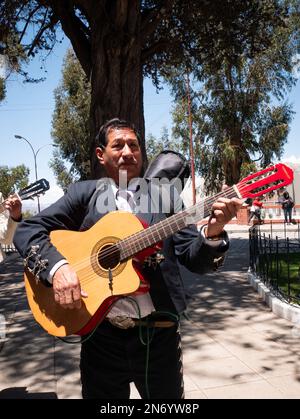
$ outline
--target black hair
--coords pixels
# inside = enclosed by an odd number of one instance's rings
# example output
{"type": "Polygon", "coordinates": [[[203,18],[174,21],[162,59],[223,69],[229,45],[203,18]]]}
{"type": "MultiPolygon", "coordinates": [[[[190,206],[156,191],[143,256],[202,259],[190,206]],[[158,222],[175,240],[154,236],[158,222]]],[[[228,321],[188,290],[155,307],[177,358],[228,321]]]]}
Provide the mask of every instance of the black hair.
{"type": "Polygon", "coordinates": [[[118,118],[114,118],[112,119],[107,121],[99,128],[98,133],[95,138],[95,146],[103,149],[106,147],[110,130],[114,129],[123,128],[128,128],[132,130],[135,134],[138,140],[140,146],[141,142],[141,138],[140,135],[138,131],[133,124],[125,120],[121,120],[118,118]]]}
{"type": "Polygon", "coordinates": [[[283,194],[283,195],[285,199],[289,199],[289,194],[286,190],[283,194]]]}

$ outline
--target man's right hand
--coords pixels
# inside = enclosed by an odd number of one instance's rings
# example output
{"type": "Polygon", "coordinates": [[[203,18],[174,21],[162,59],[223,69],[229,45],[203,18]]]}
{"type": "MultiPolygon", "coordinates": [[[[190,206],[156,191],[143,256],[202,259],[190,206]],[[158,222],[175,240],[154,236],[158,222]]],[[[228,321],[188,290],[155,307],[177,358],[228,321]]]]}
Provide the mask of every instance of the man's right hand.
{"type": "Polygon", "coordinates": [[[69,309],[80,309],[82,305],[81,298],[89,296],[81,289],[79,280],[75,271],[67,263],[58,269],[55,273],[53,277],[53,288],[55,301],[59,304],[64,308],[69,309]]]}

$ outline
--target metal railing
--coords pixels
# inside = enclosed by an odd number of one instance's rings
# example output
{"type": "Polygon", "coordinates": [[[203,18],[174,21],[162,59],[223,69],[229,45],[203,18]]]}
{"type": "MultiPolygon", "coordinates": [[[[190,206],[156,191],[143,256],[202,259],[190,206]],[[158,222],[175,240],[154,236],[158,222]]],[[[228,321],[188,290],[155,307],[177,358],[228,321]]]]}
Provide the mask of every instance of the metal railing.
{"type": "Polygon", "coordinates": [[[250,257],[250,269],[270,288],[278,295],[285,299],[287,302],[300,305],[300,223],[292,230],[288,230],[286,225],[278,232],[272,225],[269,233],[261,231],[260,226],[254,226],[249,229],[250,257]],[[274,233],[281,233],[276,235],[274,233]]]}

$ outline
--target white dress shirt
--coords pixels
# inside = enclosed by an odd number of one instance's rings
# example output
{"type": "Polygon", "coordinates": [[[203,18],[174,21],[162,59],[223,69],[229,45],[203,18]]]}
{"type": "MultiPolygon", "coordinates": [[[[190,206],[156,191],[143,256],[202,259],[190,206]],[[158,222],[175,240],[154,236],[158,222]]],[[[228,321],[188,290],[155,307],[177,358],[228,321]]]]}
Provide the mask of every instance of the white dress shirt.
{"type": "MultiPolygon", "coordinates": [[[[139,316],[144,317],[152,313],[155,309],[150,295],[148,291],[147,293],[139,295],[121,298],[115,303],[106,317],[111,318],[118,316],[123,316],[131,318],[139,318],[139,316]],[[136,308],[138,304],[139,310],[136,308]]],[[[137,182],[134,181],[129,183],[128,189],[124,190],[119,190],[115,184],[112,184],[112,188],[114,196],[116,201],[116,205],[118,209],[124,211],[133,212],[134,201],[133,197],[137,187],[137,182]]]]}

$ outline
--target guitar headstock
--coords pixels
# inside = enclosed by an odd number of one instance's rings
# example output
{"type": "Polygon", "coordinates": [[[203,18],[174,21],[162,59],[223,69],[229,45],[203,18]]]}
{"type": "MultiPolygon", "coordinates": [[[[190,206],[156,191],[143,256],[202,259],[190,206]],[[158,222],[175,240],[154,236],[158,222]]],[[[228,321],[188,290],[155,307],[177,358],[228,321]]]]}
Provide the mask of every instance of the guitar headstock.
{"type": "Polygon", "coordinates": [[[274,165],[255,173],[250,175],[239,182],[236,186],[242,198],[254,198],[263,195],[272,191],[286,186],[292,183],[294,178],[294,174],[292,169],[283,163],[279,163],[274,165]]]}
{"type": "Polygon", "coordinates": [[[42,194],[48,190],[50,189],[50,187],[49,183],[46,179],[42,178],[22,189],[18,192],[19,197],[23,200],[29,199],[42,194]]]}

